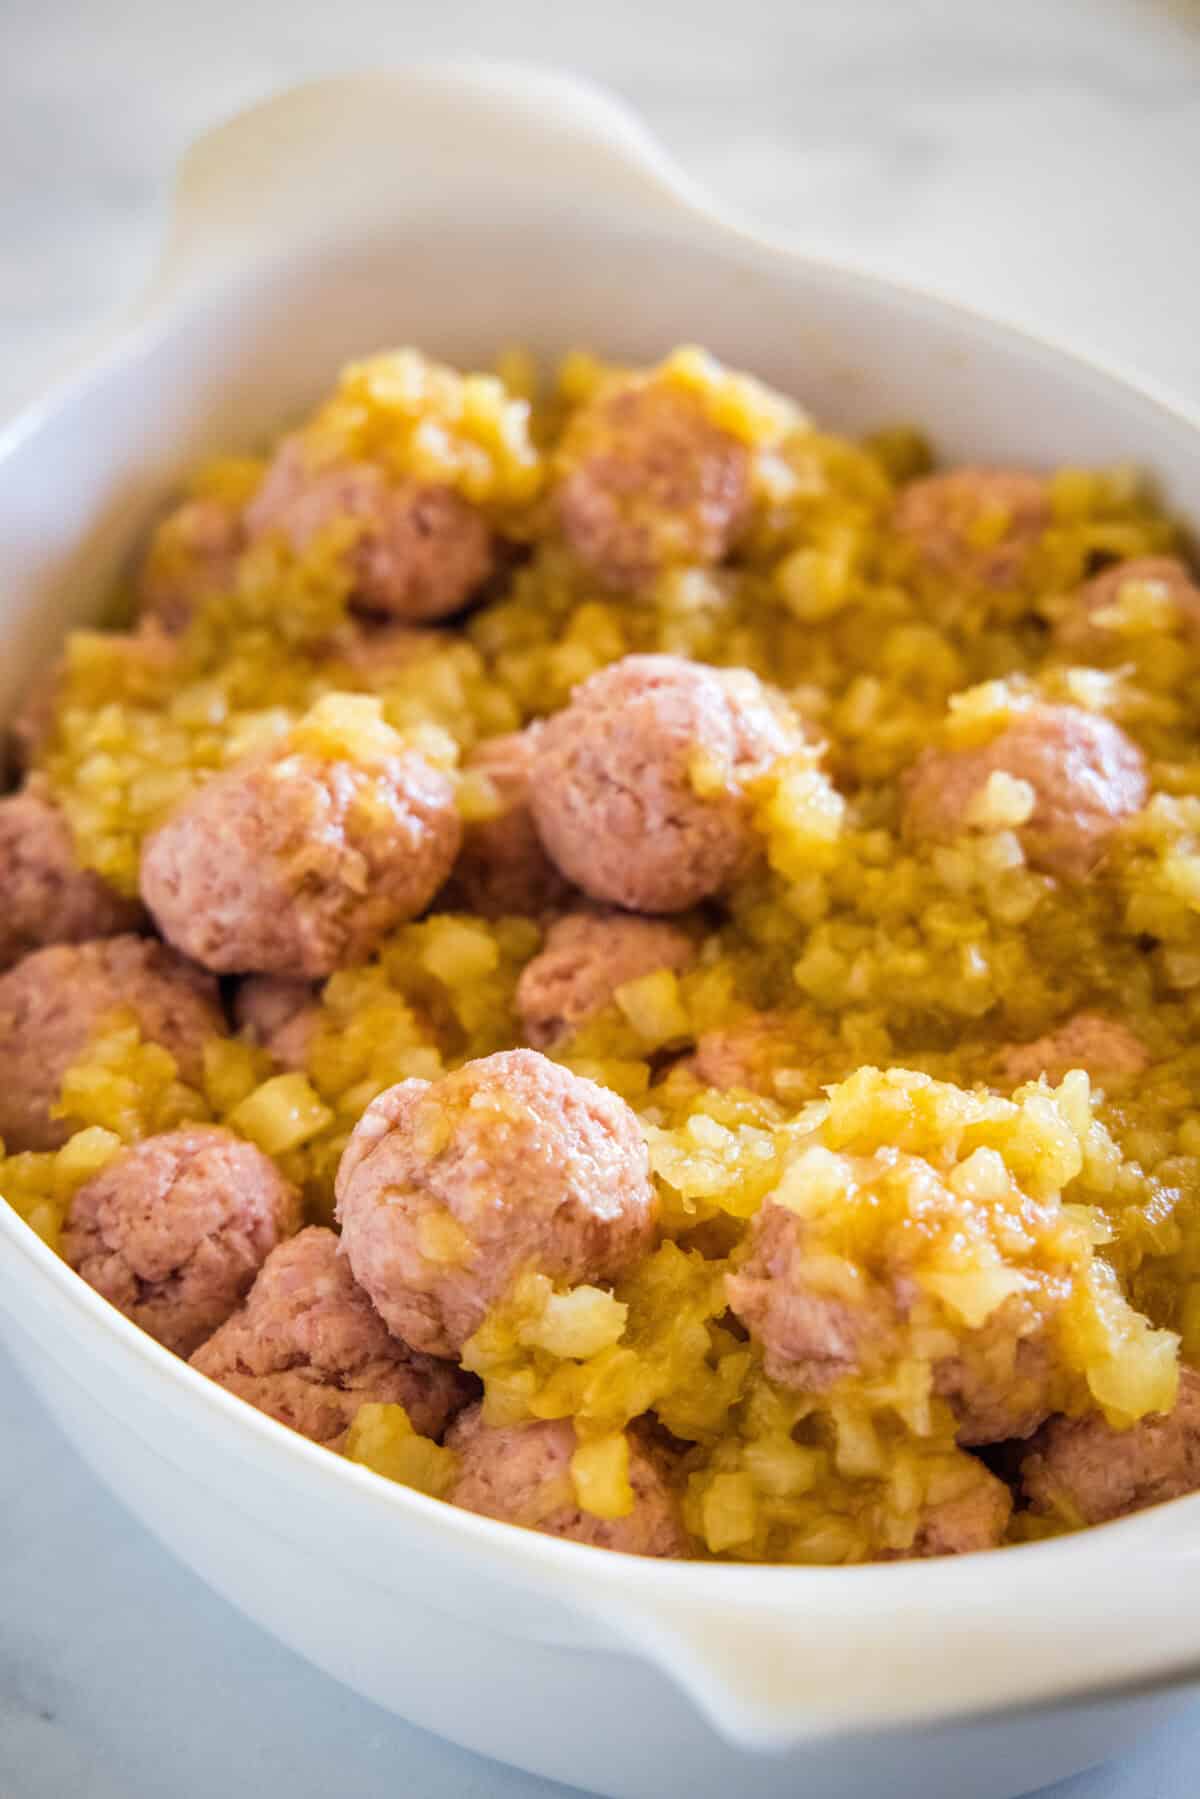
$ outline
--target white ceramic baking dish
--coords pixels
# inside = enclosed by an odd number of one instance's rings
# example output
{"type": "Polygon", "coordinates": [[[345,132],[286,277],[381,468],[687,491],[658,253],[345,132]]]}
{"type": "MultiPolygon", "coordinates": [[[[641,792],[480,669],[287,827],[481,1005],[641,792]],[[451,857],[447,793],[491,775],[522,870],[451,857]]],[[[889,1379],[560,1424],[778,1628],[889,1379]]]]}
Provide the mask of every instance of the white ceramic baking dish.
{"type": "MultiPolygon", "coordinates": [[[[1200,1499],[1187,1500],[1071,1540],[936,1563],[824,1571],[646,1563],[558,1542],[455,1511],[339,1462],[202,1380],[109,1309],[0,1204],[0,1319],[9,1347],[73,1443],[140,1519],[229,1600],[322,1668],[406,1718],[507,1761],[610,1795],[872,1794],[984,1799],[1021,1792],[1110,1755],[1187,1695],[1200,1674],[1200,1499]]],[[[548,353],[579,342],[636,359],[692,339],[778,383],[839,429],[896,419],[924,421],[952,455],[1044,461],[1133,459],[1152,468],[1179,509],[1200,495],[1200,427],[1128,383],[956,306],[801,255],[716,216],[618,105],[592,89],[524,68],[421,69],[314,84],[259,107],[206,138],[185,160],[165,260],[148,296],[112,342],[0,438],[0,704],[10,704],[66,626],[93,614],[154,507],[197,456],[262,436],[312,400],[344,357],[405,340],[467,364],[514,340],[548,353]]]]}

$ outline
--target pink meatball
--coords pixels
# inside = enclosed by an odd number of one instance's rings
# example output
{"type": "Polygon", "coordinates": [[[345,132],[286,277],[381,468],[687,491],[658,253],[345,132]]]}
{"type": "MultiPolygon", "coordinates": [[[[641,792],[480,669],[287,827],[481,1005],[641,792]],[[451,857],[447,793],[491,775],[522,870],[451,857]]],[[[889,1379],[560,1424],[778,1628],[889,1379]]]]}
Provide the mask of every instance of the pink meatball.
{"type": "Polygon", "coordinates": [[[219,973],[258,972],[317,978],[366,960],[390,929],[423,911],[449,873],[462,831],[450,779],[416,752],[401,751],[368,768],[285,746],[281,751],[257,757],[215,776],[192,794],[143,846],[141,895],[164,936],[192,959],[219,973]]]}
{"type": "Polygon", "coordinates": [[[1124,1081],[1144,1072],[1150,1064],[1150,1057],[1142,1041],[1123,1022],[1094,1013],[1079,1012],[1047,1035],[1031,1042],[1006,1046],[998,1052],[991,1069],[992,1084],[1010,1089],[1043,1077],[1056,1086],[1072,1069],[1083,1069],[1103,1085],[1124,1081]]]}
{"type": "Polygon", "coordinates": [[[637,589],[671,565],[716,563],[730,550],[748,519],[751,497],[751,459],[747,446],[712,422],[699,398],[660,379],[634,378],[605,391],[578,411],[565,433],[560,456],[563,471],[554,496],[560,530],[577,558],[612,589],[637,589]]]}
{"type": "Polygon", "coordinates": [[[681,971],[695,961],[696,947],[690,935],[668,923],[624,914],[582,911],[565,915],[549,927],[542,951],[527,964],[518,983],[516,1001],[526,1041],[538,1049],[548,1049],[569,1038],[585,1023],[613,1003],[617,989],[631,981],[662,970],[681,971]]]}
{"type": "Polygon", "coordinates": [[[962,1354],[946,1356],[934,1367],[934,1391],[947,1401],[959,1422],[957,1441],[968,1447],[1031,1437],[1053,1409],[1058,1377],[1050,1342],[1020,1298],[1006,1302],[978,1330],[968,1333],[962,1354]]]}
{"type": "Polygon", "coordinates": [[[826,1391],[840,1379],[873,1365],[881,1365],[897,1349],[898,1324],[889,1294],[875,1291],[857,1305],[809,1285],[803,1227],[796,1214],[769,1199],[753,1220],[747,1239],[749,1253],[736,1272],[725,1277],[729,1305],[761,1347],[767,1374],[782,1385],[817,1392],[826,1391]]]}
{"type": "Polygon", "coordinates": [[[172,636],[186,629],[198,607],[209,598],[229,593],[235,584],[238,559],[245,542],[240,510],[214,498],[199,498],[182,502],[159,526],[150,547],[140,579],[138,592],[142,614],[152,616],[172,636]]]}
{"type": "Polygon", "coordinates": [[[741,1090],[767,1097],[793,1098],[802,1088],[814,1090],[820,1084],[815,1070],[830,1048],[826,1033],[815,1019],[765,1011],[701,1034],[691,1055],[677,1064],[677,1070],[688,1074],[701,1086],[719,1091],[741,1090]]]}
{"type": "Polygon", "coordinates": [[[547,855],[536,829],[530,802],[530,785],[539,726],[532,726],[523,731],[484,740],[467,759],[466,769],[484,774],[494,788],[499,808],[493,817],[468,823],[447,894],[447,903],[492,918],[510,915],[537,915],[562,901],[569,891],[568,885],[547,855]]]}
{"type": "Polygon", "coordinates": [[[1171,1413],[1149,1415],[1123,1430],[1114,1429],[1098,1412],[1079,1418],[1053,1417],[1039,1434],[1021,1466],[1023,1489],[1035,1511],[1061,1517],[1073,1524],[1097,1524],[1200,1490],[1200,1374],[1188,1367],[1181,1367],[1178,1399],[1171,1413]]]}
{"type": "Polygon", "coordinates": [[[1113,629],[1103,616],[1118,604],[1123,589],[1134,586],[1147,588],[1170,603],[1177,629],[1190,636],[1200,637],[1200,589],[1190,570],[1175,557],[1151,556],[1131,559],[1113,565],[1079,586],[1055,628],[1055,640],[1062,649],[1092,656],[1106,648],[1128,646],[1128,637],[1113,629]]]}
{"type": "Polygon", "coordinates": [[[215,983],[160,943],[131,935],[78,945],[57,945],[32,953],[0,978],[0,1054],[5,1072],[0,1088],[0,1135],[9,1151],[54,1149],[61,1145],[76,1127],[71,1120],[52,1117],[65,1073],[84,1055],[90,1038],[112,1018],[131,1014],[145,1040],[162,1045],[176,1060],[182,1080],[196,1086],[202,1081],[204,1043],[225,1031],[215,983]]]}
{"type": "Polygon", "coordinates": [[[335,1183],[343,1246],[355,1275],[395,1334],[431,1354],[454,1357],[519,1274],[533,1270],[567,1284],[613,1279],[639,1260],[654,1239],[656,1207],[645,1146],[635,1116],[618,1096],[528,1050],[514,1050],[470,1063],[435,1083],[409,1079],[379,1096],[366,1110],[342,1158],[335,1183]]]}
{"type": "Polygon", "coordinates": [[[1008,1487],[980,1463],[964,1457],[954,1491],[927,1500],[918,1519],[915,1535],[908,1549],[883,1559],[922,1559],[977,1552],[998,1547],[1004,1538],[1014,1505],[1008,1487]]]}
{"type": "MultiPolygon", "coordinates": [[[[844,1377],[878,1374],[905,1355],[905,1323],[915,1295],[911,1281],[902,1268],[879,1270],[853,1299],[829,1291],[812,1278],[804,1221],[784,1205],[768,1199],[750,1225],[745,1261],[725,1279],[729,1305],[761,1347],[766,1373],[782,1385],[815,1393],[826,1392],[844,1377]]],[[[1043,1321],[1021,1295],[1005,1302],[977,1331],[963,1331],[957,1352],[942,1357],[933,1367],[934,1389],[949,1403],[958,1421],[958,1442],[971,1445],[1031,1435],[1052,1409],[1054,1366],[1045,1346],[1043,1321]]]]}
{"type": "Polygon", "coordinates": [[[187,1357],[237,1309],[270,1251],[299,1227],[300,1197],[261,1150],[219,1127],[192,1126],[150,1138],[122,1152],[75,1193],[64,1226],[62,1249],[65,1260],[98,1292],[161,1344],[187,1357]]]}
{"type": "Polygon", "coordinates": [[[793,721],[750,672],[716,670],[674,656],[630,656],[591,677],[576,690],[569,705],[546,723],[538,741],[533,776],[533,811],[543,843],[562,872],[592,898],[638,912],[679,912],[724,889],[753,865],[761,846],[752,821],[752,789],[779,758],[800,748],[801,738],[793,721]]]}
{"type": "Polygon", "coordinates": [[[566,1419],[495,1428],[484,1424],[478,1405],[463,1413],[448,1433],[447,1444],[459,1458],[456,1479],[446,1498],[463,1509],[601,1548],[654,1557],[686,1557],[689,1543],[662,1460],[631,1432],[629,1440],[629,1478],[634,1497],[633,1510],[623,1518],[607,1521],[581,1509],[575,1497],[569,1466],[577,1443],[573,1422],[566,1419]]]}
{"type": "Polygon", "coordinates": [[[311,1226],[275,1249],[266,1261],[243,1307],[192,1356],[192,1366],[253,1406],[321,1445],[340,1450],[359,1406],[367,1403],[402,1404],[417,1433],[438,1439],[453,1416],[478,1388],[451,1363],[421,1355],[390,1334],[339,1252],[334,1231],[311,1226]]]}
{"type": "Polygon", "coordinates": [[[330,526],[349,524],[357,533],[347,554],[355,596],[366,609],[413,621],[435,620],[459,610],[493,571],[495,546],[483,516],[452,488],[408,479],[390,479],[381,467],[366,462],[314,465],[301,438],[291,438],[283,442],[245,516],[251,539],[280,533],[300,555],[330,526]]]}
{"type": "Polygon", "coordinates": [[[911,548],[922,565],[948,582],[1001,590],[1018,584],[1026,573],[1030,556],[1053,519],[1046,481],[1024,470],[983,467],[962,467],[911,481],[900,490],[893,512],[893,529],[911,548]]]}
{"type": "Polygon", "coordinates": [[[54,730],[56,714],[63,678],[63,667],[61,660],[37,673],[26,686],[24,695],[8,724],[7,737],[8,759],[16,770],[22,773],[32,768],[49,742],[54,730]]]}
{"type": "Polygon", "coordinates": [[[312,1039],[322,1015],[316,988],[310,983],[279,976],[250,976],[241,982],[234,999],[234,1017],[240,1031],[284,1068],[298,1071],[306,1067],[312,1039]]]}
{"type": "Polygon", "coordinates": [[[907,772],[903,790],[905,831],[910,838],[949,842],[967,830],[971,812],[993,774],[1000,772],[1029,785],[1033,795],[1032,815],[1016,829],[1030,866],[1067,880],[1085,880],[1102,861],[1114,831],[1145,804],[1148,788],[1145,760],[1139,748],[1112,721],[1072,706],[1037,704],[1017,715],[1003,731],[978,748],[959,750],[926,749],[907,772]]]}
{"type": "Polygon", "coordinates": [[[767,1020],[755,1020],[744,1026],[708,1031],[698,1038],[695,1050],[684,1065],[701,1086],[718,1091],[739,1090],[771,1094],[772,1086],[768,1061],[772,1043],[772,1035],[767,1020]]]}
{"type": "Polygon", "coordinates": [[[23,790],[0,801],[0,968],[8,967],[32,950],[50,944],[83,942],[136,929],[143,916],[138,903],[115,892],[100,876],[80,865],[66,819],[37,779],[23,790]]]}
{"type": "Polygon", "coordinates": [[[405,672],[437,652],[453,645],[456,640],[449,630],[408,624],[382,622],[376,618],[350,615],[330,636],[325,647],[329,662],[345,667],[354,677],[354,684],[376,692],[383,690],[405,672]]]}

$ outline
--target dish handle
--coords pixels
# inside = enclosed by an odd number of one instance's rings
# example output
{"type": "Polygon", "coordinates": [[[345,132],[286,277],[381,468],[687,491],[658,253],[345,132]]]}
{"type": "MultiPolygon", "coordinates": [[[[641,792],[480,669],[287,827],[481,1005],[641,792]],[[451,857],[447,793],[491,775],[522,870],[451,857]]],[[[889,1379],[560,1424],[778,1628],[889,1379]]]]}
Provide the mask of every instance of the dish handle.
{"type": "Polygon", "coordinates": [[[632,1584],[626,1574],[589,1583],[586,1608],[618,1641],[675,1681],[719,1735],[742,1748],[769,1754],[852,1733],[896,1731],[1053,1705],[1115,1701],[1141,1691],[1200,1686],[1200,1551],[1195,1540],[1195,1500],[1105,1526],[1121,1578],[1117,1600],[1109,1582],[1096,1582],[1094,1557],[1075,1538],[1017,1550],[848,1569],[808,1568],[801,1583],[783,1576],[774,1595],[764,1594],[760,1569],[704,1568],[704,1589],[677,1564],[648,1564],[632,1584]]]}
{"type": "Polygon", "coordinates": [[[527,64],[423,63],[399,69],[316,80],[290,89],[249,108],[200,137],[185,154],[178,169],[163,257],[138,313],[142,316],[177,300],[181,290],[215,279],[276,246],[319,248],[323,237],[419,212],[437,213],[464,196],[480,209],[490,192],[519,207],[521,190],[561,191],[575,224],[581,209],[674,219],[713,214],[702,194],[670,160],[633,112],[614,95],[587,81],[527,64]]]}

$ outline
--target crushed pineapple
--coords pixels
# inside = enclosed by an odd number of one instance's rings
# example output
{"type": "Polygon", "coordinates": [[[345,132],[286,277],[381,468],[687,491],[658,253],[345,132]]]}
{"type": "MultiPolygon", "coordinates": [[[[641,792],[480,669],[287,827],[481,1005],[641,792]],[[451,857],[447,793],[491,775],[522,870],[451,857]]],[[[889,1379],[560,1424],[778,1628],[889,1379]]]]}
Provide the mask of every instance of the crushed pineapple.
{"type": "Polygon", "coordinates": [[[615,1002],[628,1021],[647,1052],[661,1048],[672,1042],[685,1042],[689,1035],[689,1018],[680,998],[677,975],[671,970],[660,970],[625,983],[615,991],[615,1002]]]}
{"type": "Polygon", "coordinates": [[[526,504],[536,496],[542,476],[540,460],[529,434],[530,408],[526,395],[511,391],[499,374],[461,374],[411,349],[400,349],[348,365],[333,395],[305,428],[305,444],[317,463],[341,458],[377,460],[397,475],[454,486],[471,502],[507,511],[526,504]]]}
{"type": "Polygon", "coordinates": [[[77,1131],[58,1152],[0,1155],[0,1194],[52,1249],[57,1249],[64,1215],[76,1189],[107,1165],[123,1146],[119,1136],[96,1125],[77,1131]]]}
{"type": "MultiPolygon", "coordinates": [[[[542,1349],[555,1358],[586,1359],[619,1342],[623,1334],[629,1309],[611,1294],[599,1288],[583,1285],[564,1293],[544,1292],[539,1313],[517,1327],[517,1341],[523,1345],[542,1349]]],[[[550,1287],[543,1277],[531,1276],[527,1279],[539,1290],[550,1287]]]]}
{"type": "Polygon", "coordinates": [[[98,1127],[127,1143],[174,1127],[182,1122],[204,1121],[209,1115],[204,1097],[180,1081],[174,1056],[157,1044],[142,1041],[134,1015],[117,1013],[102,1024],[81,1059],[65,1073],[56,1114],[86,1127],[98,1127]]]}
{"type": "Polygon", "coordinates": [[[579,1442],[571,1458],[570,1474],[576,1501],[582,1510],[602,1519],[613,1520],[628,1516],[634,1507],[634,1495],[629,1479],[629,1443],[624,1431],[579,1442]]]}
{"type": "Polygon", "coordinates": [[[305,1074],[296,1072],[271,1077],[236,1106],[229,1119],[229,1125],[269,1154],[279,1156],[304,1144],[324,1131],[332,1121],[332,1113],[321,1101],[305,1074]]]}
{"type": "Polygon", "coordinates": [[[456,1459],[451,1451],[416,1433],[403,1406],[399,1404],[371,1402],[359,1407],[348,1431],[344,1452],[348,1459],[359,1463],[388,1479],[434,1497],[443,1497],[452,1487],[456,1472],[456,1459]]]}

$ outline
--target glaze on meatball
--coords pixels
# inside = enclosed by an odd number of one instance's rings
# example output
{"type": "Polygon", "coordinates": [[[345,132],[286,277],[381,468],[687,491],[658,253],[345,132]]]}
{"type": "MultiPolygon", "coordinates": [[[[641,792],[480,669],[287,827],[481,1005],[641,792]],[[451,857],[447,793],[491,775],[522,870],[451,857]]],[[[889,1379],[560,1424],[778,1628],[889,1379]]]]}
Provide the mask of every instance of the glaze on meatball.
{"type": "Polygon", "coordinates": [[[1123,1430],[1114,1429],[1098,1412],[1078,1418],[1052,1417],[1034,1441],[1021,1469],[1023,1490],[1035,1511],[1065,1519],[1068,1523],[1089,1525],[1105,1522],[1190,1493],[1200,1489],[1200,1374],[1187,1366],[1181,1367],[1177,1404],[1169,1414],[1151,1414],[1123,1430]]]}
{"type": "Polygon", "coordinates": [[[581,1509],[576,1501],[569,1467],[577,1444],[574,1425],[567,1419],[491,1428],[484,1423],[480,1406],[464,1412],[451,1428],[446,1442],[459,1458],[456,1479],[446,1498],[463,1509],[597,1547],[652,1557],[685,1557],[688,1552],[687,1536],[661,1460],[632,1431],[629,1435],[629,1478],[634,1496],[633,1510],[623,1518],[607,1521],[581,1509]]]}
{"type": "Polygon", "coordinates": [[[495,555],[491,533],[482,515],[452,488],[408,479],[390,479],[381,467],[364,461],[314,465],[301,438],[284,440],[245,516],[251,540],[278,533],[301,555],[324,530],[350,522],[357,530],[347,554],[354,596],[364,609],[415,622],[439,619],[460,610],[493,571],[495,555]]]}
{"type": "Polygon", "coordinates": [[[659,377],[632,377],[606,389],[579,410],[568,427],[559,455],[561,471],[554,497],[559,528],[576,557],[609,588],[635,590],[672,565],[718,563],[733,546],[749,515],[751,460],[746,445],[711,421],[699,397],[659,377]]]}
{"type": "Polygon", "coordinates": [[[998,1547],[1003,1541],[1014,1506],[1008,1487],[978,1461],[965,1455],[937,1481],[935,1491],[928,1495],[919,1515],[913,1540],[909,1548],[884,1556],[884,1560],[929,1558],[978,1552],[998,1547]]]}
{"type": "Polygon", "coordinates": [[[183,1356],[190,1355],[237,1309],[270,1251],[300,1225],[300,1197],[261,1150],[222,1128],[194,1125],[150,1138],[119,1153],[106,1167],[76,1191],[65,1222],[62,1244],[63,1257],[93,1288],[164,1346],[183,1356]]]}
{"type": "Polygon", "coordinates": [[[445,898],[445,904],[491,918],[515,915],[538,915],[563,902],[570,888],[550,859],[541,842],[533,816],[530,790],[539,726],[530,726],[526,730],[483,740],[467,759],[466,770],[484,774],[494,789],[498,808],[494,816],[466,824],[462,845],[445,898]]]}
{"type": "Polygon", "coordinates": [[[1083,1069],[1101,1085],[1124,1081],[1144,1072],[1150,1064],[1150,1057],[1142,1041],[1122,1022],[1093,1012],[1079,1012],[1047,1035],[1030,1042],[1005,1046],[995,1057],[990,1074],[994,1085],[1010,1089],[1043,1077],[1052,1085],[1058,1085],[1072,1069],[1083,1069]]]}
{"type": "Polygon", "coordinates": [[[0,969],[5,969],[36,948],[59,943],[78,943],[134,930],[143,919],[140,904],[114,891],[98,874],[79,865],[71,832],[63,815],[37,778],[23,790],[0,800],[0,969]]]}
{"type": "Polygon", "coordinates": [[[163,936],[201,965],[220,973],[258,972],[316,979],[366,960],[389,930],[424,910],[449,873],[462,833],[449,776],[395,738],[395,750],[368,764],[286,741],[282,747],[211,777],[143,845],[141,894],[163,936]]]}
{"type": "Polygon", "coordinates": [[[766,1374],[783,1385],[816,1392],[828,1391],[840,1379],[870,1365],[880,1365],[894,1353],[898,1340],[897,1319],[888,1295],[880,1290],[857,1303],[814,1288],[808,1280],[804,1231],[797,1215],[768,1199],[754,1219],[747,1237],[748,1254],[735,1273],[725,1277],[729,1306],[762,1347],[766,1374]]]}
{"type": "Polygon", "coordinates": [[[680,912],[725,888],[754,864],[761,843],[752,823],[750,790],[778,759],[800,748],[801,737],[792,719],[750,672],[716,670],[674,656],[627,656],[582,683],[568,706],[545,723],[537,745],[532,785],[535,822],[549,854],[568,879],[594,899],[637,912],[680,912]]]}
{"type": "Polygon", "coordinates": [[[610,1280],[636,1263],[653,1242],[656,1208],[646,1150],[635,1116],[618,1096],[528,1050],[515,1050],[474,1061],[434,1083],[409,1079],[379,1096],[366,1110],[343,1155],[335,1183],[343,1246],[355,1274],[394,1333],[427,1353],[454,1357],[519,1274],[532,1270],[568,1284],[610,1280]]]}
{"type": "Polygon", "coordinates": [[[618,988],[631,981],[662,970],[681,971],[695,961],[696,947],[689,934],[668,923],[615,912],[578,911],[559,918],[548,930],[542,951],[525,966],[517,988],[516,1003],[526,1041],[537,1049],[552,1049],[612,1003],[618,988]]]}
{"type": "Polygon", "coordinates": [[[1129,559],[1111,566],[1078,587],[1055,624],[1055,642],[1061,649],[1080,655],[1092,656],[1107,649],[1127,647],[1129,639],[1104,618],[1118,604],[1123,589],[1133,586],[1145,587],[1170,603],[1177,630],[1192,637],[1200,637],[1200,588],[1190,570],[1175,557],[1151,556],[1129,559]]]}
{"type": "Polygon", "coordinates": [[[418,1434],[439,1439],[450,1420],[478,1388],[451,1363],[419,1354],[391,1334],[352,1275],[333,1231],[314,1225],[276,1248],[266,1261],[243,1307],[192,1356],[192,1366],[253,1406],[319,1444],[340,1451],[359,1406],[368,1403],[401,1404],[418,1434]]]}
{"type": "Polygon", "coordinates": [[[934,1392],[948,1401],[959,1423],[957,1441],[968,1447],[1030,1438],[1052,1410],[1057,1386],[1055,1360],[1045,1333],[1027,1305],[1019,1297],[1002,1305],[981,1327],[966,1336],[962,1353],[944,1357],[934,1366],[934,1392]]]}
{"type": "Polygon", "coordinates": [[[0,1137],[9,1151],[57,1149],[76,1127],[71,1120],[52,1117],[64,1074],[82,1057],[93,1034],[115,1015],[132,1014],[144,1039],[162,1046],[176,1059],[181,1078],[193,1086],[202,1082],[204,1044],[226,1030],[215,982],[159,942],[126,935],[80,945],[57,945],[30,954],[0,978],[0,1051],[5,1077],[0,1087],[0,1137]]]}
{"type": "Polygon", "coordinates": [[[1033,868],[1072,882],[1086,879],[1103,859],[1114,831],[1145,804],[1148,788],[1145,761],[1140,749],[1112,721],[1072,706],[1037,704],[1018,714],[999,734],[977,748],[958,750],[926,749],[908,771],[903,786],[903,825],[909,838],[951,842],[973,823],[991,777],[999,772],[1032,789],[1032,811],[1016,831],[1028,861],[1033,868]]]}
{"type": "Polygon", "coordinates": [[[893,511],[893,529],[912,549],[922,567],[953,584],[1002,590],[1019,584],[1027,569],[1030,556],[1053,519],[1046,481],[1024,470],[967,466],[913,480],[900,489],[893,511]]]}
{"type": "MultiPolygon", "coordinates": [[[[779,1384],[814,1393],[826,1392],[847,1376],[878,1373],[905,1354],[905,1323],[916,1293],[903,1268],[885,1269],[868,1279],[854,1298],[831,1292],[812,1276],[804,1221],[786,1206],[768,1198],[750,1226],[745,1260],[725,1280],[730,1307],[762,1349],[766,1373],[779,1384]]],[[[1044,1322],[1033,1306],[1018,1294],[1003,1303],[979,1329],[962,1331],[958,1351],[941,1357],[933,1366],[933,1388],[949,1403],[958,1423],[958,1442],[969,1446],[1032,1435],[1052,1409],[1055,1371],[1044,1341],[1044,1322]]]]}
{"type": "Polygon", "coordinates": [[[152,617],[170,636],[184,632],[204,600],[230,592],[235,584],[238,559],[246,541],[240,510],[214,498],[197,498],[182,503],[160,524],[153,539],[139,580],[138,595],[142,615],[152,617]]]}

